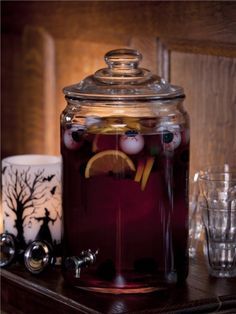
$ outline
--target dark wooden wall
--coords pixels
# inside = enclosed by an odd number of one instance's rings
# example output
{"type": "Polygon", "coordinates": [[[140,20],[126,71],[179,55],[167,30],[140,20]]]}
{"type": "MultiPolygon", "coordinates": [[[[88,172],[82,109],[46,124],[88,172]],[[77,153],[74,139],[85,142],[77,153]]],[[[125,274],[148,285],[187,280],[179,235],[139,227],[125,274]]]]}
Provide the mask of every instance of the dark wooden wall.
{"type": "Polygon", "coordinates": [[[108,50],[121,47],[130,47],[138,49],[143,53],[143,66],[149,68],[168,79],[173,83],[184,86],[186,93],[185,106],[191,117],[191,173],[208,163],[236,162],[236,2],[208,2],[116,1],[90,1],[84,2],[44,1],[20,2],[2,2],[2,156],[24,153],[59,153],[59,115],[65,105],[64,97],[61,91],[64,86],[80,80],[85,76],[104,66],[103,56],[108,50]]]}

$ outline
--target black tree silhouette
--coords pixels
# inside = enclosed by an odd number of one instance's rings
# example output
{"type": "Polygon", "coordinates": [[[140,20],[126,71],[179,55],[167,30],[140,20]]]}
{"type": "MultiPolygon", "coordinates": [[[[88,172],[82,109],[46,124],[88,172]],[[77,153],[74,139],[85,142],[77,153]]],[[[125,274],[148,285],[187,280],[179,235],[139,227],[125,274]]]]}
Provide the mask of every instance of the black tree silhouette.
{"type": "Polygon", "coordinates": [[[37,213],[37,209],[48,201],[49,197],[48,192],[50,193],[50,187],[48,177],[45,177],[44,170],[38,170],[35,174],[30,173],[30,166],[28,169],[20,171],[17,170],[12,167],[9,167],[9,180],[7,180],[6,185],[3,189],[3,200],[6,204],[7,209],[11,211],[15,214],[15,226],[14,226],[17,230],[17,239],[21,247],[25,247],[26,243],[24,235],[24,225],[27,218],[37,213]]]}

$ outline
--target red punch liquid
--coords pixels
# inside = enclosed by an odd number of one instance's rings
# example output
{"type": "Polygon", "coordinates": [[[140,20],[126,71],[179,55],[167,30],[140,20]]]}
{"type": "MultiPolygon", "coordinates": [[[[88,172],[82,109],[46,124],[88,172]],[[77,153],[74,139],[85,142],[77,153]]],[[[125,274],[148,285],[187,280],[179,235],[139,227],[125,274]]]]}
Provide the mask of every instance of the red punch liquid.
{"type": "Polygon", "coordinates": [[[164,288],[168,284],[176,283],[185,279],[188,272],[188,210],[187,187],[189,146],[186,129],[181,126],[171,132],[162,128],[159,132],[149,134],[130,130],[123,132],[110,131],[106,133],[101,132],[91,133],[74,125],[62,130],[63,182],[64,239],[65,249],[65,256],[79,256],[81,251],[90,249],[94,251],[99,250],[95,264],[81,270],[80,278],[75,278],[71,272],[64,271],[65,279],[74,285],[96,291],[117,293],[146,292],[164,288]]]}

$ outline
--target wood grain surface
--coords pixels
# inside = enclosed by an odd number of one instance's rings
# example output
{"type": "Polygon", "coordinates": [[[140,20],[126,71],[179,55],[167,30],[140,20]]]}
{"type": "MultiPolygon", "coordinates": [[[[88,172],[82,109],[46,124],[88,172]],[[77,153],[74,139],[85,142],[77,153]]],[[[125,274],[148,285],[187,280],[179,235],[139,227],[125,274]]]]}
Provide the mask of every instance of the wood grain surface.
{"type": "Polygon", "coordinates": [[[235,43],[235,29],[236,25],[235,16],[235,3],[230,1],[208,2],[195,1],[191,2],[139,1],[91,1],[85,2],[55,1],[16,2],[4,2],[5,12],[3,18],[4,30],[20,33],[26,24],[35,25],[43,25],[45,29],[49,30],[53,38],[67,38],[85,40],[89,41],[117,43],[117,39],[121,38],[120,43],[123,43],[123,36],[135,36],[148,35],[177,38],[182,39],[208,40],[219,41],[225,43],[235,43]],[[9,13],[12,18],[9,20],[9,13]]]}
{"type": "Polygon", "coordinates": [[[59,314],[86,313],[117,313],[167,313],[171,314],[198,313],[223,313],[227,311],[232,314],[236,312],[236,295],[235,290],[236,278],[220,279],[209,277],[208,272],[203,257],[199,254],[197,259],[191,261],[189,277],[184,285],[180,286],[175,286],[170,289],[149,294],[114,295],[94,293],[85,291],[65,285],[59,268],[51,269],[44,273],[38,276],[34,276],[28,273],[22,265],[13,265],[9,268],[2,271],[1,278],[5,288],[1,293],[2,299],[2,309],[11,314],[22,314],[26,313],[43,314],[41,313],[50,314],[55,312],[59,314]]]}

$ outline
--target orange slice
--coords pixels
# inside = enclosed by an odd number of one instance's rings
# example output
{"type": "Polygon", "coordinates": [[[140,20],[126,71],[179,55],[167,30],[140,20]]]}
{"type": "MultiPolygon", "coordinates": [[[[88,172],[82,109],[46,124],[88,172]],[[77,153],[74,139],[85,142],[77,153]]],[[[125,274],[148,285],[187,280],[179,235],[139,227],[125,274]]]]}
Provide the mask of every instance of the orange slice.
{"type": "Polygon", "coordinates": [[[147,160],[147,161],[144,168],[143,173],[141,184],[141,190],[143,191],[145,188],[149,177],[155,160],[155,157],[149,157],[147,160]]]}
{"type": "Polygon", "coordinates": [[[92,144],[92,151],[95,152],[98,150],[98,140],[100,136],[99,134],[96,134],[92,144]]]}
{"type": "Polygon", "coordinates": [[[118,150],[107,150],[100,152],[95,155],[91,158],[89,160],[86,167],[85,172],[85,177],[87,178],[98,175],[110,172],[111,171],[114,173],[123,173],[127,171],[135,171],[135,167],[131,159],[124,153],[118,150]]]}
{"type": "Polygon", "coordinates": [[[140,182],[141,179],[143,174],[144,168],[145,165],[143,160],[141,158],[138,162],[137,170],[135,176],[134,181],[136,182],[140,182]]]}

